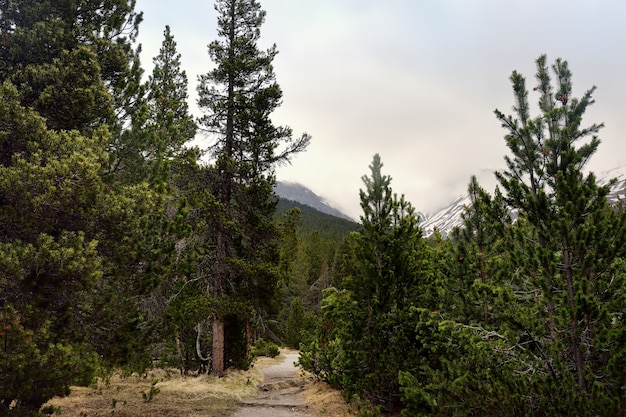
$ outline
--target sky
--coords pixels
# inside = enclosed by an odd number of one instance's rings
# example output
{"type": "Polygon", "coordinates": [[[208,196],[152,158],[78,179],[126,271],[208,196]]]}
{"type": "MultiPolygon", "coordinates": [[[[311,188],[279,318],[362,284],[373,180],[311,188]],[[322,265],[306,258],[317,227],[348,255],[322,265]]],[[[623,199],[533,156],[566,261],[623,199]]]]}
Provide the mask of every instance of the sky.
{"type": "MultiPolygon", "coordinates": [[[[491,172],[504,169],[504,156],[509,153],[504,140],[505,131],[493,114],[495,108],[512,115],[513,94],[509,78],[514,69],[526,76],[530,103],[535,102],[535,60],[544,53],[551,65],[557,57],[568,61],[573,77],[574,96],[578,97],[595,85],[595,104],[588,109],[582,124],[605,123],[600,133],[601,144],[588,169],[598,173],[626,164],[626,1],[609,0],[259,0],[267,14],[258,46],[265,49],[276,43],[279,53],[274,61],[274,72],[283,91],[283,103],[271,116],[276,125],[289,125],[298,136],[305,132],[313,136],[308,150],[294,157],[291,164],[277,168],[277,180],[301,183],[355,219],[360,217],[359,193],[375,153],[380,154],[384,174],[391,176],[393,192],[404,195],[419,212],[432,213],[465,192],[471,176],[475,174],[485,189],[492,191],[496,183],[491,172]]],[[[195,115],[202,115],[195,104],[197,77],[213,69],[206,46],[218,37],[213,0],[137,0],[136,10],[145,13],[139,34],[143,66],[149,74],[162,41],[165,26],[169,24],[189,80],[190,107],[195,115]]],[[[198,144],[209,143],[207,138],[198,138],[198,144]]]]}

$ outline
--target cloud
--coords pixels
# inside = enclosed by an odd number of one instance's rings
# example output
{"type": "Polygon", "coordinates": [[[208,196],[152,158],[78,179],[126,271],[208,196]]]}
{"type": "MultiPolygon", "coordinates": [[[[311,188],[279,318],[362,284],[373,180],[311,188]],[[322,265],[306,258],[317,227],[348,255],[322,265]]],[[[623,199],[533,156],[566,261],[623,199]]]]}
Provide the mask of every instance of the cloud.
{"type": "MultiPolygon", "coordinates": [[[[626,84],[622,81],[626,58],[622,50],[626,37],[622,21],[626,11],[626,3],[611,1],[562,0],[513,2],[497,0],[439,0],[435,2],[407,0],[374,1],[370,0],[261,0],[268,17],[262,29],[261,47],[276,43],[279,51],[273,67],[284,93],[283,104],[273,116],[274,122],[291,126],[296,134],[308,131],[314,138],[309,150],[293,159],[293,164],[277,170],[280,179],[300,182],[339,205],[356,218],[360,213],[358,193],[374,153],[379,153],[396,192],[405,194],[419,211],[432,212],[464,191],[471,175],[502,168],[506,150],[503,131],[492,113],[495,108],[510,114],[514,99],[508,78],[514,68],[526,75],[529,87],[534,84],[535,58],[546,52],[550,63],[559,56],[569,61],[574,77],[574,88],[578,96],[594,84],[598,86],[595,103],[585,119],[588,123],[605,121],[606,127],[601,133],[602,145],[591,165],[595,171],[623,164],[625,147],[620,135],[626,128],[623,115],[626,84]]],[[[210,1],[179,0],[176,6],[163,7],[151,0],[138,0],[137,8],[146,12],[140,35],[146,57],[156,56],[165,24],[170,24],[191,83],[190,97],[195,100],[195,77],[212,68],[205,46],[216,38],[216,16],[210,1]]],[[[143,58],[144,65],[150,68],[151,60],[143,58]]]]}

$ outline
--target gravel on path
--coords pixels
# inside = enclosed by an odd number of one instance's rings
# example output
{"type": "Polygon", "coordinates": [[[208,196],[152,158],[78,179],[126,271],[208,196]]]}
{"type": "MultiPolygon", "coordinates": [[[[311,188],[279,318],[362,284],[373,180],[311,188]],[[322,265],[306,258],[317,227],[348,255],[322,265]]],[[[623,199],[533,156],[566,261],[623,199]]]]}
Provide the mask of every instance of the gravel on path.
{"type": "Polygon", "coordinates": [[[244,401],[244,406],[230,417],[313,417],[313,414],[309,413],[304,406],[304,400],[300,394],[306,383],[305,379],[300,375],[300,370],[295,364],[298,358],[298,353],[283,352],[284,361],[262,369],[264,376],[264,382],[259,388],[259,394],[244,401]]]}

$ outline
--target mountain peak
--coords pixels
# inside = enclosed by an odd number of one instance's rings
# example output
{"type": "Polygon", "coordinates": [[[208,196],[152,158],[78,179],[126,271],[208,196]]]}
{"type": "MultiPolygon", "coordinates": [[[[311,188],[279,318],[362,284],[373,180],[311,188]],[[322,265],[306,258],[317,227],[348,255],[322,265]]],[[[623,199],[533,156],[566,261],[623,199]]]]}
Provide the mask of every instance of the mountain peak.
{"type": "Polygon", "coordinates": [[[348,220],[355,221],[353,219],[328,203],[324,198],[316,194],[311,190],[305,186],[299,183],[293,182],[277,181],[275,188],[275,191],[278,196],[284,199],[294,201],[313,208],[323,213],[348,220]]]}

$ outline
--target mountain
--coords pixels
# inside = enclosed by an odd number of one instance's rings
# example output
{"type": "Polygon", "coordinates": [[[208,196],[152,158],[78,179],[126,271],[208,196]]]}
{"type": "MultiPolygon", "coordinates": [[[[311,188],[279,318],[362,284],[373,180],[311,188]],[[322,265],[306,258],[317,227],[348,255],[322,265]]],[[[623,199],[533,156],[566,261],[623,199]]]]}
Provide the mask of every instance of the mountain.
{"type": "Polygon", "coordinates": [[[280,198],[296,202],[313,208],[323,213],[348,220],[353,221],[355,220],[353,219],[328,203],[328,202],[308,188],[298,183],[278,181],[275,187],[275,192],[280,198]]]}
{"type": "Polygon", "coordinates": [[[447,236],[455,226],[461,226],[463,221],[461,215],[466,207],[470,205],[470,197],[467,195],[460,195],[443,208],[432,215],[425,215],[421,218],[423,219],[420,225],[423,231],[423,236],[428,237],[432,235],[436,228],[443,236],[447,236]]]}
{"type": "MultiPolygon", "coordinates": [[[[440,210],[433,214],[424,216],[421,225],[425,237],[431,236],[436,228],[443,236],[447,236],[455,226],[461,226],[463,222],[461,215],[466,207],[470,205],[470,199],[468,195],[460,195],[440,210]]],[[[614,204],[626,197],[626,164],[622,166],[596,174],[598,184],[602,186],[608,184],[611,179],[615,178],[618,181],[611,187],[611,191],[607,197],[610,203],[614,204]]]]}
{"type": "Polygon", "coordinates": [[[298,225],[301,232],[307,234],[313,232],[318,233],[323,239],[341,242],[348,233],[355,231],[359,228],[359,224],[351,220],[324,213],[307,205],[283,198],[280,198],[277,209],[277,219],[280,219],[284,213],[293,208],[298,208],[300,211],[300,217],[298,225]]]}

